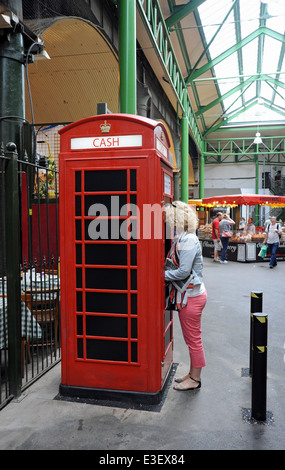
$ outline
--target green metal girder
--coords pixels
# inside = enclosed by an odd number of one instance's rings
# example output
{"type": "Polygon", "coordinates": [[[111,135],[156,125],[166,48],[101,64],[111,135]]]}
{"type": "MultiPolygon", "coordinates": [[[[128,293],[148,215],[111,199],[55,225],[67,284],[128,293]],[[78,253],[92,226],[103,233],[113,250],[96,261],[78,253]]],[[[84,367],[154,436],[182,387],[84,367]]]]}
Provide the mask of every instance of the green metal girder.
{"type": "Polygon", "coordinates": [[[189,197],[189,191],[188,187],[189,177],[188,178],[189,170],[189,160],[188,162],[189,154],[189,138],[188,136],[189,132],[188,127],[187,104],[187,98],[188,94],[187,92],[187,88],[185,88],[183,98],[184,110],[183,116],[181,120],[181,200],[187,204],[189,197]]]}
{"type": "MultiPolygon", "coordinates": [[[[224,127],[220,129],[217,129],[217,132],[220,132],[234,134],[235,131],[240,131],[240,128],[224,127]]],[[[270,130],[279,131],[284,131],[284,125],[280,124],[276,124],[274,125],[270,125],[270,130]]],[[[247,131],[249,131],[253,133],[253,136],[255,132],[256,134],[257,127],[256,129],[256,125],[250,125],[246,127],[247,131]]],[[[258,128],[260,132],[269,130],[268,129],[268,125],[264,124],[266,125],[259,124],[258,128]]]]}
{"type": "MultiPolygon", "coordinates": [[[[187,72],[187,73],[190,72],[191,68],[190,60],[184,38],[183,31],[181,27],[180,22],[177,23],[177,28],[173,29],[170,29],[170,32],[175,31],[184,62],[187,72]]],[[[199,96],[195,85],[196,84],[192,84],[192,89],[195,101],[198,106],[200,106],[199,96]]],[[[175,8],[181,8],[174,5],[175,1],[176,0],[168,0],[169,7],[172,12],[175,8]]],[[[201,123],[205,132],[206,128],[203,116],[201,118],[201,123]]],[[[192,8],[193,6],[193,1],[192,3],[192,8]]]]}
{"type": "MultiPolygon", "coordinates": [[[[271,82],[266,80],[265,82],[273,91],[274,92],[280,96],[280,98],[284,100],[285,102],[284,96],[280,93],[277,91],[277,89],[270,83],[271,82]]],[[[273,105],[272,99],[271,101],[271,105],[273,105]]]]}
{"type": "Polygon", "coordinates": [[[273,111],[284,117],[285,115],[285,110],[281,109],[275,105],[266,103],[267,102],[264,102],[264,106],[271,110],[272,111],[273,111]]]}
{"type": "MultiPolygon", "coordinates": [[[[164,69],[167,80],[175,93],[177,100],[182,111],[184,111],[183,98],[183,91],[187,88],[172,45],[167,27],[160,8],[159,0],[136,0],[137,8],[155,51],[164,69]]],[[[187,95],[187,110],[189,127],[198,148],[201,152],[203,139],[199,129],[189,96],[187,95]]]]}
{"type": "MultiPolygon", "coordinates": [[[[241,29],[240,14],[240,5],[238,1],[235,5],[234,11],[235,19],[235,29],[236,39],[239,43],[242,39],[241,29]]],[[[238,60],[239,75],[243,75],[243,60],[242,49],[237,50],[238,60]]],[[[245,105],[244,96],[242,96],[242,101],[243,105],[245,105]]],[[[241,84],[245,81],[242,77],[240,80],[241,84]]]]}
{"type": "Polygon", "coordinates": [[[203,74],[222,61],[250,42],[252,41],[262,33],[260,30],[256,30],[241,41],[228,49],[222,53],[214,59],[200,68],[192,71],[192,72],[186,79],[186,83],[188,83],[192,80],[196,79],[199,76],[203,74]]]}
{"type": "Polygon", "coordinates": [[[229,48],[211,61],[200,68],[192,71],[192,73],[185,79],[186,83],[188,83],[192,80],[196,79],[199,76],[203,74],[222,61],[258,37],[265,34],[279,41],[284,42],[284,36],[279,33],[272,30],[266,27],[260,27],[255,31],[242,40],[240,42],[229,48]]]}
{"type": "MultiPolygon", "coordinates": [[[[234,111],[226,118],[222,121],[219,122],[220,118],[217,118],[215,122],[212,125],[203,135],[207,135],[213,131],[226,124],[231,120],[244,112],[252,106],[257,104],[257,100],[255,97],[254,100],[247,103],[247,107],[243,106],[239,108],[234,111]],[[218,122],[220,123],[216,125],[217,121],[218,122]]],[[[251,82],[250,84],[246,86],[244,90],[242,91],[241,95],[237,96],[237,97],[225,111],[225,114],[228,114],[230,109],[240,98],[247,90],[251,85],[251,82]]]]}
{"type": "MultiPolygon", "coordinates": [[[[285,33],[284,35],[284,41],[282,45],[279,58],[278,63],[276,74],[276,81],[280,75],[280,70],[281,72],[284,57],[285,53],[285,33]]],[[[275,92],[273,92],[271,101],[273,104],[275,97],[275,92]]],[[[277,85],[280,86],[282,85],[277,85]]],[[[282,84],[283,86],[283,83],[282,84]]]]}
{"type": "Polygon", "coordinates": [[[201,4],[205,2],[205,0],[192,0],[187,3],[187,4],[179,6],[176,6],[174,13],[165,20],[166,26],[169,28],[180,21],[181,20],[186,16],[188,15],[201,5],[201,4]]]}
{"type": "MultiPolygon", "coordinates": [[[[239,1],[240,0],[233,0],[233,2],[221,23],[220,24],[209,42],[207,42],[205,37],[199,15],[195,14],[196,22],[200,29],[199,30],[204,49],[202,53],[197,60],[193,68],[194,71],[202,59],[206,54],[208,62],[210,60],[209,49],[211,45],[215,39],[228,18],[230,14],[239,1]]],[[[194,96],[198,109],[201,109],[199,97],[194,80],[191,85],[194,96]]],[[[200,117],[204,132],[206,131],[206,127],[204,117],[202,113],[200,117]]],[[[218,88],[217,91],[219,98],[220,96],[220,92],[218,88]]]]}
{"type": "MultiPolygon", "coordinates": [[[[258,39],[258,43],[257,64],[257,72],[261,74],[262,68],[262,64],[264,52],[264,45],[265,35],[261,34],[258,39]]],[[[260,27],[265,27],[266,25],[266,21],[264,18],[267,12],[267,5],[261,2],[260,7],[260,18],[261,16],[260,23],[259,22],[260,27]]],[[[260,97],[261,84],[260,81],[256,81],[256,97],[260,97]]]]}
{"type": "MultiPolygon", "coordinates": [[[[224,20],[219,26],[211,41],[207,43],[201,30],[201,37],[204,44],[204,50],[186,79],[182,76],[170,39],[168,28],[178,23],[190,13],[195,11],[204,0],[192,0],[182,5],[176,6],[173,1],[169,2],[170,8],[174,10],[170,17],[164,20],[158,0],[137,0],[137,7],[155,50],[165,71],[165,76],[177,96],[177,102],[182,111],[185,112],[182,98],[184,88],[190,85],[194,88],[196,79],[232,54],[237,53],[239,66],[240,84],[220,97],[219,89],[217,89],[219,97],[205,106],[200,106],[198,93],[193,89],[198,111],[194,114],[191,102],[187,97],[187,112],[189,127],[198,148],[202,154],[203,148],[203,138],[214,131],[226,130],[225,125],[236,118],[239,114],[243,113],[257,104],[257,100],[260,95],[260,85],[263,80],[272,88],[272,99],[271,104],[265,100],[265,106],[284,117],[285,111],[279,107],[273,105],[274,98],[276,93],[282,96],[278,91],[278,87],[285,89],[285,84],[279,80],[279,75],[283,58],[285,54],[285,36],[266,27],[266,9],[261,5],[260,15],[261,19],[259,28],[241,40],[241,30],[239,22],[235,24],[237,43],[198,69],[198,65],[209,49],[210,45],[226,21],[234,7],[235,21],[239,16],[239,0],[234,0],[224,20]],[[203,114],[214,106],[220,103],[239,91],[238,97],[225,112],[226,114],[235,103],[241,97],[243,106],[229,114],[227,118],[220,122],[216,121],[202,136],[196,120],[198,116],[203,120],[203,114]],[[275,78],[261,73],[261,67],[263,51],[263,43],[265,35],[282,42],[282,46],[275,78]],[[243,77],[242,48],[258,38],[258,73],[247,78],[243,77]],[[244,96],[245,92],[255,81],[257,85],[257,95],[255,99],[245,103],[244,96]]],[[[189,70],[189,60],[181,29],[176,32],[187,69],[189,70]]]]}
{"type": "Polygon", "coordinates": [[[127,2],[123,0],[119,0],[118,4],[119,10],[119,52],[120,80],[120,113],[136,114],[136,14],[134,2],[127,2]]]}
{"type": "Polygon", "coordinates": [[[240,110],[236,111],[235,111],[233,115],[226,119],[225,119],[215,126],[213,126],[206,131],[203,135],[204,137],[208,135],[212,132],[214,132],[222,126],[226,125],[228,122],[232,120],[236,117],[242,113],[243,113],[249,109],[257,104],[257,99],[254,100],[254,101],[248,104],[240,110]]]}
{"type": "Polygon", "coordinates": [[[276,79],[274,79],[266,74],[261,74],[262,79],[266,81],[266,82],[270,82],[277,87],[281,87],[281,88],[285,89],[285,84],[279,80],[275,78],[276,79]]]}
{"type": "Polygon", "coordinates": [[[218,98],[214,100],[210,103],[209,104],[198,109],[196,113],[196,117],[204,113],[216,105],[220,103],[225,99],[229,97],[238,91],[250,84],[251,84],[256,81],[256,76],[252,76],[254,77],[249,78],[245,81],[235,87],[228,92],[218,98]]]}
{"type": "Polygon", "coordinates": [[[201,38],[204,45],[204,50],[198,59],[193,67],[193,70],[196,70],[198,65],[206,53],[207,54],[208,54],[209,48],[212,43],[223,26],[234,7],[239,0],[234,0],[233,3],[230,8],[223,20],[217,29],[210,41],[207,43],[202,27],[199,16],[196,18],[197,24],[201,27],[200,32],[201,38]]]}
{"type": "Polygon", "coordinates": [[[263,137],[263,144],[255,145],[252,138],[246,137],[237,138],[205,140],[205,146],[204,150],[205,164],[238,163],[253,163],[259,160],[259,164],[264,162],[270,164],[285,163],[285,137],[272,136],[270,137],[263,137]]]}
{"type": "MultiPolygon", "coordinates": [[[[174,29],[176,33],[179,45],[182,55],[187,71],[190,71],[191,69],[190,61],[184,37],[180,23],[179,21],[177,24],[177,29],[174,29]]],[[[177,8],[175,5],[175,0],[168,0],[169,7],[172,12],[173,10],[177,8]]],[[[167,18],[165,22],[167,26],[167,18]]]]}
{"type": "MultiPolygon", "coordinates": [[[[227,123],[233,120],[239,115],[245,112],[249,109],[257,104],[257,99],[256,97],[253,101],[248,103],[243,107],[236,111],[226,119],[225,119],[218,124],[216,125],[211,126],[203,135],[203,137],[205,137],[211,133],[218,131],[223,125],[223,132],[227,131],[232,132],[233,132],[232,128],[231,128],[227,130],[225,126],[227,125],[227,123]]],[[[285,116],[285,111],[276,106],[270,104],[265,101],[263,105],[272,111],[273,111],[277,113],[281,116],[285,116]]],[[[284,129],[284,126],[278,126],[274,127],[270,126],[271,129],[284,129]]],[[[256,127],[252,129],[256,131],[256,127]]],[[[261,129],[260,125],[258,129],[261,129]]],[[[266,129],[266,127],[263,128],[266,129]]]]}
{"type": "MultiPolygon", "coordinates": [[[[240,114],[244,112],[254,106],[258,104],[258,99],[256,96],[254,99],[246,103],[246,110],[242,107],[228,115],[228,120],[223,122],[227,122],[231,121],[240,114]]],[[[267,99],[263,99],[263,105],[268,108],[268,109],[277,113],[283,116],[285,112],[284,109],[278,106],[273,104],[269,101],[267,99]]]]}
{"type": "Polygon", "coordinates": [[[183,96],[183,91],[185,87],[183,75],[182,74],[172,46],[167,28],[162,14],[160,8],[158,0],[137,0],[137,7],[147,32],[149,36],[155,51],[157,54],[164,68],[166,74],[166,78],[171,84],[182,110],[183,108],[182,98],[183,96]]]}
{"type": "MultiPolygon", "coordinates": [[[[285,84],[276,79],[271,78],[268,74],[261,74],[256,74],[241,83],[232,89],[228,92],[216,99],[207,105],[200,107],[196,113],[196,117],[204,113],[216,105],[222,102],[227,98],[231,96],[238,91],[239,91],[248,85],[257,81],[262,82],[260,81],[271,82],[277,87],[285,88],[285,84]]],[[[285,98],[274,89],[274,91],[280,95],[283,99],[285,98]]]]}
{"type": "MultiPolygon", "coordinates": [[[[214,130],[219,130],[220,126],[225,129],[224,125],[238,115],[247,110],[251,103],[245,101],[245,92],[239,93],[242,90],[246,90],[249,83],[256,82],[256,98],[261,97],[261,84],[263,80],[272,90],[272,95],[271,102],[267,103],[267,107],[283,116],[283,109],[277,108],[273,106],[274,101],[276,94],[283,98],[282,93],[279,92],[278,87],[285,88],[285,84],[279,80],[282,65],[285,53],[285,34],[283,35],[266,27],[266,19],[268,18],[267,5],[263,3],[260,4],[260,8],[259,15],[260,19],[259,24],[259,29],[254,32],[242,41],[241,37],[240,10],[240,0],[235,0],[231,6],[231,10],[234,9],[236,44],[231,48],[212,60],[208,56],[209,62],[203,67],[196,69],[200,61],[199,59],[185,81],[193,86],[196,81],[203,81],[203,79],[196,78],[212,68],[223,60],[235,53],[237,57],[240,83],[234,88],[222,96],[219,88],[219,79],[213,76],[213,80],[216,85],[218,97],[210,103],[200,107],[199,101],[196,100],[197,111],[196,116],[202,119],[205,113],[214,106],[220,103],[223,108],[223,101],[236,93],[241,100],[243,105],[224,121],[219,116],[209,129],[204,129],[203,136],[207,135],[214,130]],[[262,73],[262,62],[264,51],[264,40],[266,35],[278,41],[282,42],[275,79],[262,73]],[[257,74],[247,76],[248,80],[245,80],[246,76],[244,77],[242,48],[251,41],[258,39],[258,46],[257,69],[257,74]]],[[[201,54],[200,60],[206,54],[213,40],[206,42],[203,29],[200,32],[205,51],[201,54]]],[[[225,19],[220,23],[218,31],[225,23],[225,19]]],[[[197,14],[197,22],[201,24],[199,14],[197,14]]],[[[237,100],[235,100],[228,109],[232,107],[237,100]]],[[[229,112],[223,109],[224,115],[229,112]]],[[[217,36],[216,32],[213,39],[217,36]]]]}

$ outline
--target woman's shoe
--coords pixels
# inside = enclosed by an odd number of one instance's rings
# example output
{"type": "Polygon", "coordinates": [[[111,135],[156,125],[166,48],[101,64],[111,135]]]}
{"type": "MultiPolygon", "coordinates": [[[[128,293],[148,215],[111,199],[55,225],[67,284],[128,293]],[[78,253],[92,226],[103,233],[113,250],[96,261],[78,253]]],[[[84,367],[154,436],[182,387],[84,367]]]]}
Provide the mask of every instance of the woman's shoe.
{"type": "Polygon", "coordinates": [[[201,380],[197,380],[193,378],[189,375],[190,379],[193,380],[193,381],[198,383],[198,386],[194,387],[192,387],[184,388],[178,385],[177,387],[176,384],[173,388],[175,389],[173,390],[181,391],[185,391],[196,390],[201,388],[201,380]]]}
{"type": "Polygon", "coordinates": [[[185,375],[187,376],[183,376],[186,378],[180,377],[182,378],[174,378],[174,381],[177,383],[181,383],[189,377],[190,377],[190,374],[185,375]]]}

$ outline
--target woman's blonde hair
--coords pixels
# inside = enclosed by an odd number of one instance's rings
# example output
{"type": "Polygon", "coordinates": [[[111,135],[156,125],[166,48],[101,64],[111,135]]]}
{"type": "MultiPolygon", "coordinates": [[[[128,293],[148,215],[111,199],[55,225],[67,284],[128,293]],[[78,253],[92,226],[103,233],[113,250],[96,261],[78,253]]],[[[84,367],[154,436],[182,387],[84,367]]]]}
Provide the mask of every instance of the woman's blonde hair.
{"type": "Polygon", "coordinates": [[[198,226],[198,218],[195,209],[191,206],[181,201],[175,201],[171,204],[166,205],[164,209],[165,213],[166,222],[175,230],[180,233],[184,231],[191,232],[195,232],[198,226]]]}

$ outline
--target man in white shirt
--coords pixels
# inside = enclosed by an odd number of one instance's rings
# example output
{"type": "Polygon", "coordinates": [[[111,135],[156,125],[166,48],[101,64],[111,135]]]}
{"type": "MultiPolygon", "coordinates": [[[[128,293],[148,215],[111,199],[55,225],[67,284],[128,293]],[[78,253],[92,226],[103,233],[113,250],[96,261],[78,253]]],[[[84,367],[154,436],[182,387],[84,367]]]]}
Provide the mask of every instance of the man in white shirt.
{"type": "Polygon", "coordinates": [[[272,268],[277,265],[277,261],[276,256],[279,244],[279,234],[281,237],[282,231],[282,229],[280,224],[276,222],[276,217],[272,216],[271,219],[271,223],[269,223],[266,227],[265,231],[266,235],[264,242],[264,244],[267,243],[268,247],[268,253],[271,254],[270,262],[269,263],[269,267],[272,268]]]}

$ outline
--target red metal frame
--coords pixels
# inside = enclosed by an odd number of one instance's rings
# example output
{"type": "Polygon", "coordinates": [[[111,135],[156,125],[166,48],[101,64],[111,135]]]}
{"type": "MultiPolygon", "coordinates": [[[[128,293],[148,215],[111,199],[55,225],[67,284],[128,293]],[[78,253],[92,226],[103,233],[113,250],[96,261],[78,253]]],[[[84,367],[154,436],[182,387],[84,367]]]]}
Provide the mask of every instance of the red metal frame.
{"type": "MultiPolygon", "coordinates": [[[[137,238],[98,240],[88,239],[87,223],[129,223],[137,221],[141,233],[143,226],[143,204],[160,204],[172,201],[172,167],[169,161],[169,141],[163,124],[136,116],[124,115],[108,115],[89,118],[70,125],[61,131],[61,149],[59,158],[60,216],[61,288],[62,354],[62,385],[69,387],[81,387],[149,393],[158,393],[172,364],[173,344],[172,312],[165,325],[164,302],[164,273],[165,239],[146,239],[141,236],[137,238]],[[142,145],[134,148],[89,149],[71,150],[71,138],[102,136],[100,125],[111,124],[110,136],[142,135],[142,145]],[[107,202],[111,196],[119,196],[129,209],[136,197],[138,213],[129,217],[129,213],[97,217],[87,214],[85,204],[104,198],[107,202]],[[108,262],[95,263],[85,256],[87,246],[98,254],[98,249],[107,252],[107,247],[117,253],[117,247],[128,256],[123,264],[108,262]],[[104,179],[109,174],[115,176],[115,185],[126,176],[126,189],[112,189],[110,185],[105,189],[93,187],[86,190],[86,181],[104,179]],[[100,293],[115,311],[102,311],[96,307],[100,293]],[[113,274],[117,284],[105,285],[105,275],[108,271],[113,274]],[[171,186],[170,194],[165,193],[164,174],[170,176],[171,186]],[[137,264],[131,264],[131,251],[137,247],[137,264]],[[136,171],[136,187],[131,187],[133,179],[136,171]],[[96,285],[95,277],[99,274],[103,275],[97,281],[101,286],[96,285]],[[95,309],[89,311],[91,299],[95,309]],[[80,177],[81,187],[75,187],[80,177]],[[132,310],[136,298],[137,309],[132,310]],[[165,335],[169,340],[165,348],[165,335]],[[81,227],[81,241],[78,235],[81,227]],[[120,304],[120,297],[126,302],[120,304]]],[[[105,303],[100,303],[101,309],[105,309],[105,303]]]]}

